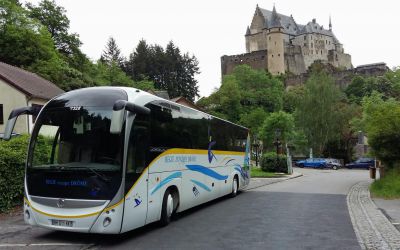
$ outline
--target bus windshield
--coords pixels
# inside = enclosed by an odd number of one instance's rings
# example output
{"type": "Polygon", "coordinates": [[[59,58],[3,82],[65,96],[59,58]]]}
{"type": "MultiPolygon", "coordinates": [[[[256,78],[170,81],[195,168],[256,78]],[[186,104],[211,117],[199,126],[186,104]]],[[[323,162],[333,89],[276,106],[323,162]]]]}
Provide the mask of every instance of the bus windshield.
{"type": "Polygon", "coordinates": [[[123,145],[123,134],[111,134],[110,129],[112,110],[104,107],[61,107],[44,109],[36,121],[29,150],[27,176],[28,191],[30,195],[59,198],[86,199],[98,199],[105,200],[112,199],[120,186],[121,182],[123,145]]]}

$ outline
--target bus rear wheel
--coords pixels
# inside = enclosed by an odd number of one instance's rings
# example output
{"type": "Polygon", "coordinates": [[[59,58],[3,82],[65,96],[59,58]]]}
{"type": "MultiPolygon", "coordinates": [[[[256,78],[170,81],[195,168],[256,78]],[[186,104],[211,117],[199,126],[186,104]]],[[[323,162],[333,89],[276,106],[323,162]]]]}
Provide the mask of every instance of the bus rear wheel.
{"type": "Polygon", "coordinates": [[[169,224],[171,222],[171,218],[173,214],[174,210],[174,200],[173,193],[169,190],[167,190],[164,195],[162,206],[161,216],[160,220],[160,224],[161,226],[165,226],[169,224]]]}
{"type": "Polygon", "coordinates": [[[239,185],[238,178],[239,177],[235,176],[232,183],[232,191],[230,195],[232,198],[237,196],[238,189],[239,185]]]}

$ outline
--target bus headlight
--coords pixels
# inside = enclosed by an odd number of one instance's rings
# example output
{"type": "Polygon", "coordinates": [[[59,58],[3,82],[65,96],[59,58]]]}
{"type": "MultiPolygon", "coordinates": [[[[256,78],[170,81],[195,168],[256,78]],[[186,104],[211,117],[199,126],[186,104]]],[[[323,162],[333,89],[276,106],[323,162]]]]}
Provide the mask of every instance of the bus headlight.
{"type": "Polygon", "coordinates": [[[106,227],[109,225],[110,225],[111,221],[111,218],[110,217],[106,217],[103,222],[103,226],[106,227]]]}

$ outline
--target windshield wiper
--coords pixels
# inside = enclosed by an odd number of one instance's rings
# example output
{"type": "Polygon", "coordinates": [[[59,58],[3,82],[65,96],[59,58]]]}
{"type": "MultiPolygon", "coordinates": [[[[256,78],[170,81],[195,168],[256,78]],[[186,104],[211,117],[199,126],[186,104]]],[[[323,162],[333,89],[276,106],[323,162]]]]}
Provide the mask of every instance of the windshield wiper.
{"type": "Polygon", "coordinates": [[[105,176],[91,168],[87,166],[70,166],[67,168],[72,169],[82,169],[82,168],[90,170],[92,172],[97,176],[103,181],[107,183],[109,183],[111,180],[105,176]]]}

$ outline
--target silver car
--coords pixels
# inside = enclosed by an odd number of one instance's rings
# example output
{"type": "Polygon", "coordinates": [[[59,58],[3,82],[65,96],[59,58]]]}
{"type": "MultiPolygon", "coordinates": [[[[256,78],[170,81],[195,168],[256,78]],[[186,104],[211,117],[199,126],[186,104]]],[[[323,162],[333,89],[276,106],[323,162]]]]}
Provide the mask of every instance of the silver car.
{"type": "Polygon", "coordinates": [[[327,165],[327,167],[329,167],[335,170],[337,170],[342,167],[342,165],[340,161],[340,160],[332,158],[328,158],[326,159],[327,165]]]}

